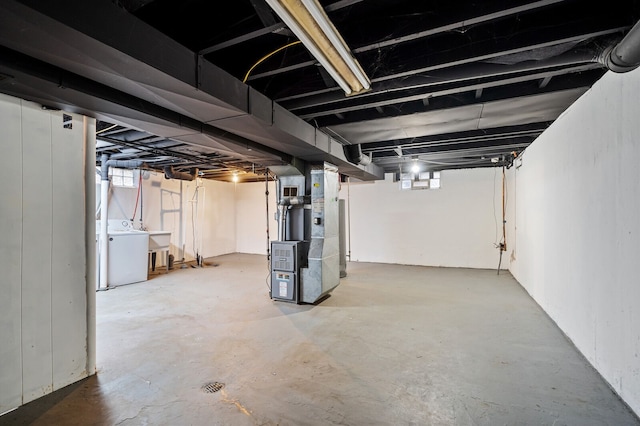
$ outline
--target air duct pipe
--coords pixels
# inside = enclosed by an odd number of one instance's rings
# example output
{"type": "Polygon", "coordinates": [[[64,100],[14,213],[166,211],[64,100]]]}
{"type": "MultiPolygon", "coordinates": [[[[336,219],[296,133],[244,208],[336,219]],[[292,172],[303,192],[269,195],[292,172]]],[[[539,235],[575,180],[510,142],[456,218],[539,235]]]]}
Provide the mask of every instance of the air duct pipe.
{"type": "Polygon", "coordinates": [[[623,73],[631,71],[640,66],[640,22],[637,22],[631,29],[623,39],[613,47],[609,48],[604,51],[600,61],[610,70],[617,73],[623,73]]]}
{"type": "Polygon", "coordinates": [[[286,241],[286,231],[288,210],[294,206],[302,206],[310,204],[310,196],[288,196],[286,197],[282,197],[278,202],[279,222],[278,231],[279,229],[278,237],[279,241],[286,241]]]}
{"type": "Polygon", "coordinates": [[[355,144],[351,145],[344,145],[343,149],[346,159],[353,164],[366,166],[371,163],[371,157],[364,154],[363,153],[361,148],[361,144],[355,144]]]}
{"type": "Polygon", "coordinates": [[[165,166],[164,171],[165,179],[176,179],[188,181],[193,181],[197,176],[198,172],[198,168],[192,168],[190,173],[182,172],[174,170],[173,166],[165,166]]]}
{"type": "Polygon", "coordinates": [[[107,273],[108,269],[108,202],[109,184],[108,173],[109,167],[130,168],[137,168],[142,166],[144,162],[140,160],[109,160],[108,154],[102,154],[101,159],[101,216],[99,244],[100,248],[100,259],[99,290],[106,290],[108,286],[108,277],[107,273]]]}
{"type": "Polygon", "coordinates": [[[279,203],[278,208],[278,241],[286,241],[286,218],[288,207],[287,207],[279,203]]]}

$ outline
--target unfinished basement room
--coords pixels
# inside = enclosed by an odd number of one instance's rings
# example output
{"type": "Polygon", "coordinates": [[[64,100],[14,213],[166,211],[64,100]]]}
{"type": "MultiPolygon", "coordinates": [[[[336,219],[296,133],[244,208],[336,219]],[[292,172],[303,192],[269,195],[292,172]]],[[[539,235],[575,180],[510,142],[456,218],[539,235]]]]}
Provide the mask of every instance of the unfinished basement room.
{"type": "Polygon", "coordinates": [[[365,0],[240,0],[224,3],[202,0],[1,0],[0,11],[0,291],[0,425],[195,426],[640,426],[640,87],[640,0],[589,2],[575,0],[397,1],[365,0]]]}

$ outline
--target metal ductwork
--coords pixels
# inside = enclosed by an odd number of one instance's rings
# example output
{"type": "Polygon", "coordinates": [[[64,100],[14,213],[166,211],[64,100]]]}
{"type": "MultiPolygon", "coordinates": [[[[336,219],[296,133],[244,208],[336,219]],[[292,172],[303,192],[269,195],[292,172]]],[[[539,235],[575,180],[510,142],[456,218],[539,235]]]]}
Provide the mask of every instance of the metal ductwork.
{"type": "Polygon", "coordinates": [[[361,144],[354,144],[352,145],[344,145],[343,149],[345,156],[349,162],[358,165],[363,165],[365,166],[371,164],[371,157],[364,154],[361,149],[361,144]]]}
{"type": "Polygon", "coordinates": [[[173,166],[165,166],[164,171],[165,179],[175,179],[189,181],[193,181],[197,177],[198,173],[198,168],[192,168],[189,173],[177,171],[174,170],[173,166]]]}
{"type": "Polygon", "coordinates": [[[609,70],[618,73],[623,73],[631,71],[640,66],[640,22],[637,22],[631,29],[623,39],[618,43],[610,48],[604,50],[600,60],[609,70]]]}

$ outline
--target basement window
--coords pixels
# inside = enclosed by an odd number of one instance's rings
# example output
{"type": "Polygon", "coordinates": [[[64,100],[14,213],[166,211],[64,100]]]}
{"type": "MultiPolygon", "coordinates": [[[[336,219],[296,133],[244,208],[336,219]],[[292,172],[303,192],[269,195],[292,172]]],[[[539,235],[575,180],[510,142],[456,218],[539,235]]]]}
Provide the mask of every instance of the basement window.
{"type": "Polygon", "coordinates": [[[137,188],[138,184],[137,186],[139,175],[139,170],[128,169],[118,168],[110,168],[109,173],[111,177],[111,184],[116,187],[137,188]]]}
{"type": "Polygon", "coordinates": [[[419,173],[405,173],[399,174],[400,186],[401,190],[414,189],[439,189],[441,186],[441,172],[421,172],[419,173]]]}

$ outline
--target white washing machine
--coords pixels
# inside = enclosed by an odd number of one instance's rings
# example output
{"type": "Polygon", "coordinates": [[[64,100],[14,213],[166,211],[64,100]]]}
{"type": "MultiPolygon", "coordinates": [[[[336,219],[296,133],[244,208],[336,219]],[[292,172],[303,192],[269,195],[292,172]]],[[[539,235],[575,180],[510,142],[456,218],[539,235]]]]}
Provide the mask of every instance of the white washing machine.
{"type": "Polygon", "coordinates": [[[149,233],[145,231],[132,230],[128,231],[122,231],[110,230],[108,233],[108,265],[107,286],[114,286],[133,283],[147,280],[148,276],[148,259],[149,233]]]}
{"type": "MultiPolygon", "coordinates": [[[[145,281],[148,277],[148,264],[149,232],[136,230],[130,221],[121,219],[109,220],[108,221],[108,250],[107,287],[145,281]]],[[[100,220],[96,220],[96,280],[97,288],[100,289],[100,247],[99,242],[100,220]]]]}

